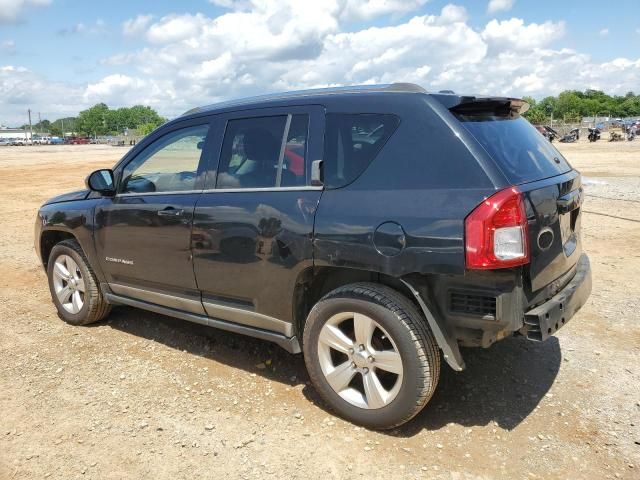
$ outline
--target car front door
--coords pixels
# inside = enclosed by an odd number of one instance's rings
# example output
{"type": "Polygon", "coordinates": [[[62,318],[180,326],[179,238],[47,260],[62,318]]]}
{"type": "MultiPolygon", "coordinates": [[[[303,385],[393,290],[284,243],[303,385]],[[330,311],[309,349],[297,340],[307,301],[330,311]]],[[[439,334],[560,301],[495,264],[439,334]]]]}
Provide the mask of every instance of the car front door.
{"type": "Polygon", "coordinates": [[[111,199],[106,199],[96,208],[95,242],[111,291],[118,295],[195,313],[204,313],[194,276],[190,243],[194,206],[203,188],[206,174],[209,148],[207,141],[212,127],[207,119],[177,124],[161,134],[116,168],[117,194],[111,199]]]}
{"type": "Polygon", "coordinates": [[[207,176],[211,180],[196,205],[193,232],[194,270],[205,310],[209,316],[292,337],[292,296],[298,276],[304,269],[312,266],[312,238],[314,215],[322,190],[310,184],[310,161],[322,159],[324,119],[324,109],[318,105],[238,112],[222,116],[221,121],[225,123],[224,136],[218,140],[216,151],[220,152],[216,182],[213,175],[207,176]]]}

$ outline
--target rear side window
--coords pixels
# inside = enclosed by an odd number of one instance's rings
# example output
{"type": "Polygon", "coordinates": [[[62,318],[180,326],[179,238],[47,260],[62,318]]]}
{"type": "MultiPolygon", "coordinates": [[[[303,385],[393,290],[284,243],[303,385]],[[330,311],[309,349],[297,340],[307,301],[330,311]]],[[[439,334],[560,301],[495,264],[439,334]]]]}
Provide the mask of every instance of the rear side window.
{"type": "Polygon", "coordinates": [[[521,117],[511,117],[488,115],[456,115],[462,124],[476,139],[494,160],[505,175],[510,183],[519,184],[551,177],[570,171],[571,167],[566,160],[550,142],[544,137],[525,119],[521,117]]]}
{"type": "Polygon", "coordinates": [[[230,120],[227,125],[224,138],[217,182],[217,188],[266,188],[302,186],[306,184],[305,167],[309,117],[305,114],[298,114],[230,120]]]}
{"type": "Polygon", "coordinates": [[[327,114],[323,168],[324,172],[324,186],[331,188],[337,188],[349,184],[360,175],[377,155],[399,124],[399,117],[389,114],[327,114]]]}

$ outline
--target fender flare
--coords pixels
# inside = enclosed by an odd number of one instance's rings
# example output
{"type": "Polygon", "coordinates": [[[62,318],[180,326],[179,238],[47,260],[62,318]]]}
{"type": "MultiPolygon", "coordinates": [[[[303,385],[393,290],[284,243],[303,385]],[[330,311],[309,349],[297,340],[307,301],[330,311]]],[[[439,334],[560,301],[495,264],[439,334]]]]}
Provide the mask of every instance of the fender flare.
{"type": "Polygon", "coordinates": [[[404,279],[399,279],[411,292],[421,308],[424,315],[440,349],[442,350],[444,358],[449,365],[456,371],[460,371],[464,370],[466,366],[461,354],[457,341],[452,333],[443,321],[434,316],[428,307],[417,289],[416,289],[404,279]]]}

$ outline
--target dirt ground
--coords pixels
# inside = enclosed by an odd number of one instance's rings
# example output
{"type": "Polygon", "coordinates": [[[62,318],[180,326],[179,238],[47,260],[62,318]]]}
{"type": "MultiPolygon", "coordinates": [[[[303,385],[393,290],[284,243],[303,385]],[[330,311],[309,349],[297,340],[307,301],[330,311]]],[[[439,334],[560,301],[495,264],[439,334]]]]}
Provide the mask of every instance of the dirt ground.
{"type": "Polygon", "coordinates": [[[331,415],[309,384],[302,357],[289,355],[271,344],[128,308],[116,308],[106,322],[77,329],[60,321],[50,300],[46,279],[33,250],[33,225],[37,208],[47,197],[83,186],[84,177],[95,168],[111,166],[126,150],[108,146],[0,147],[0,458],[0,479],[55,478],[415,478],[473,479],[508,478],[640,478],[640,187],[640,141],[631,142],[559,145],[564,155],[584,174],[587,194],[583,224],[584,247],[591,257],[594,283],[591,299],[570,323],[544,344],[508,338],[487,350],[463,350],[468,369],[460,374],[445,368],[436,394],[424,411],[407,426],[388,433],[366,431],[331,415]]]}

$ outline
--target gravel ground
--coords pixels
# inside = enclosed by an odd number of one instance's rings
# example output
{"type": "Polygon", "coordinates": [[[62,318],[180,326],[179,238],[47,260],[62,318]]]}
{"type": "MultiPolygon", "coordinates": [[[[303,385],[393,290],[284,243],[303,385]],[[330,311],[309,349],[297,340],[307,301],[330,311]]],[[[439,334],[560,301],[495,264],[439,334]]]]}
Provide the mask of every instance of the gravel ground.
{"type": "Polygon", "coordinates": [[[132,309],[116,308],[106,322],[77,329],[60,322],[51,303],[44,274],[33,252],[33,223],[38,205],[54,194],[81,187],[84,176],[93,169],[112,165],[126,150],[105,146],[0,147],[0,203],[3,212],[0,231],[0,420],[0,479],[63,478],[134,478],[173,479],[224,476],[228,478],[438,478],[449,479],[516,478],[640,478],[640,251],[640,141],[632,142],[559,145],[565,155],[585,176],[587,198],[583,219],[583,241],[592,263],[595,287],[588,303],[556,336],[541,344],[510,337],[486,350],[463,350],[468,369],[458,374],[445,368],[437,392],[427,408],[407,426],[388,433],[368,431],[332,416],[309,385],[302,358],[287,354],[271,344],[132,309]]]}

